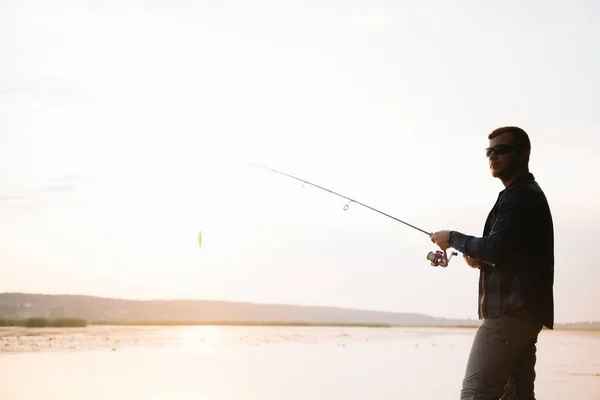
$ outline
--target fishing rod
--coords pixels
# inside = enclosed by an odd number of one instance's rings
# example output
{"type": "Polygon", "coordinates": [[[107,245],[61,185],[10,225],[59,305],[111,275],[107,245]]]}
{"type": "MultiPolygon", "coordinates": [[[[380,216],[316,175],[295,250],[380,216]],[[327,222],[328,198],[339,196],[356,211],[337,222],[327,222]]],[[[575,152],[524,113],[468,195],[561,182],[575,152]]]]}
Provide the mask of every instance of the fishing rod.
{"type": "MultiPolygon", "coordinates": [[[[408,226],[429,236],[431,236],[432,233],[418,227],[391,215],[368,205],[354,199],[341,194],[316,184],[289,174],[264,166],[252,163],[247,163],[253,166],[267,170],[302,182],[303,184],[307,184],[328,192],[345,199],[349,201],[348,203],[344,205],[343,210],[347,211],[351,203],[355,203],[392,219],[403,224],[408,226]]],[[[459,254],[456,252],[452,252],[449,258],[447,255],[446,250],[443,251],[439,250],[434,252],[432,251],[428,253],[427,258],[431,263],[432,266],[439,266],[446,267],[448,264],[452,256],[459,254]]]]}

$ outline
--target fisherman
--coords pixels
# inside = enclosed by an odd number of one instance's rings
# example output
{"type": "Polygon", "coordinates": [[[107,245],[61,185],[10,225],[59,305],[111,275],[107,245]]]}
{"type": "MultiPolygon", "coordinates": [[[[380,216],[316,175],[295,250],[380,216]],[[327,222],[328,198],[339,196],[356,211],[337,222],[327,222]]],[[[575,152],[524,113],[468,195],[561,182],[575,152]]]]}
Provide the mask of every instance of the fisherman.
{"type": "Polygon", "coordinates": [[[529,161],[531,146],[527,133],[519,127],[509,126],[499,128],[488,134],[489,146],[486,151],[492,176],[499,179],[504,186],[486,220],[482,237],[469,236],[456,231],[444,230],[431,234],[431,240],[443,250],[451,247],[461,252],[467,264],[471,267],[479,270],[479,293],[478,314],[481,321],[474,337],[467,363],[461,391],[461,400],[497,400],[506,394],[504,387],[507,382],[513,381],[518,400],[535,400],[534,388],[537,338],[543,327],[553,330],[554,320],[554,239],[552,215],[545,195],[529,169],[529,161]]]}

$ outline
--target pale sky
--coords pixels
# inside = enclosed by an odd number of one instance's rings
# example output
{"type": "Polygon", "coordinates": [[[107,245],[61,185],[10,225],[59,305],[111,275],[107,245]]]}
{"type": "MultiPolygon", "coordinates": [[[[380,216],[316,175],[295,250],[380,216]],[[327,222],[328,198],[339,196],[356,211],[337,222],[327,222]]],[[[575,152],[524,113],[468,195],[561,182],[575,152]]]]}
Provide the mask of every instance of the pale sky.
{"type": "Polygon", "coordinates": [[[593,1],[536,2],[348,1],[259,2],[227,1],[105,1],[3,0],[0,9],[0,292],[72,293],[136,299],[191,298],[337,306],[429,314],[442,317],[476,318],[478,273],[457,257],[446,270],[430,267],[425,255],[436,248],[426,235],[353,203],[345,213],[343,199],[273,173],[246,167],[245,160],[288,172],[361,201],[429,231],[452,229],[478,236],[502,185],[490,175],[484,153],[488,132],[502,125],[519,125],[531,135],[532,149],[530,168],[548,197],[554,217],[556,255],[555,294],[557,322],[600,320],[600,269],[594,259],[600,218],[597,151],[600,147],[600,7],[593,1]],[[198,230],[204,231],[202,249],[196,243],[198,230]]]}

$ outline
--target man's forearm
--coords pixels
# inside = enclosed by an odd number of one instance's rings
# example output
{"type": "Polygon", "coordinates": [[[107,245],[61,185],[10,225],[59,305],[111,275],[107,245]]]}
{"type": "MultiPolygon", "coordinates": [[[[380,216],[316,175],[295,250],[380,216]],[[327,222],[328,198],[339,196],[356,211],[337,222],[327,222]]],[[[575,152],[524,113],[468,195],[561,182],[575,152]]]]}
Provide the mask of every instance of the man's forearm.
{"type": "Polygon", "coordinates": [[[503,263],[511,258],[515,257],[518,252],[517,247],[523,246],[518,244],[523,238],[523,228],[527,225],[526,221],[530,220],[532,206],[526,203],[527,198],[517,197],[518,193],[512,192],[508,192],[499,205],[497,211],[497,215],[493,222],[491,231],[485,237],[478,237],[466,235],[456,231],[451,231],[448,237],[448,242],[450,246],[470,257],[491,264],[503,263]]]}
{"type": "Polygon", "coordinates": [[[473,237],[464,234],[456,231],[451,231],[449,237],[449,242],[452,247],[462,253],[470,256],[468,249],[468,244],[473,237]]]}
{"type": "Polygon", "coordinates": [[[455,231],[451,231],[449,238],[449,243],[453,248],[470,257],[489,264],[494,265],[507,255],[506,244],[500,242],[498,238],[492,237],[477,237],[471,236],[455,231]]]}

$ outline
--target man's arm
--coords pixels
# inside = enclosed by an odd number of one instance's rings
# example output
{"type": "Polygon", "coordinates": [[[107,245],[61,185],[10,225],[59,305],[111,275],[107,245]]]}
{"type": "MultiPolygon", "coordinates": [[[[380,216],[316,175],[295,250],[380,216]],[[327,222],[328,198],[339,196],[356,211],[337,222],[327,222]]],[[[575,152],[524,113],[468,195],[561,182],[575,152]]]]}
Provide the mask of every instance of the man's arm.
{"type": "Polygon", "coordinates": [[[471,236],[455,231],[451,231],[449,237],[449,242],[452,247],[468,256],[489,264],[496,264],[501,263],[507,260],[516,253],[520,230],[519,225],[527,222],[523,220],[525,205],[527,200],[522,192],[508,192],[502,200],[499,206],[498,214],[488,237],[479,237],[471,236]]]}

